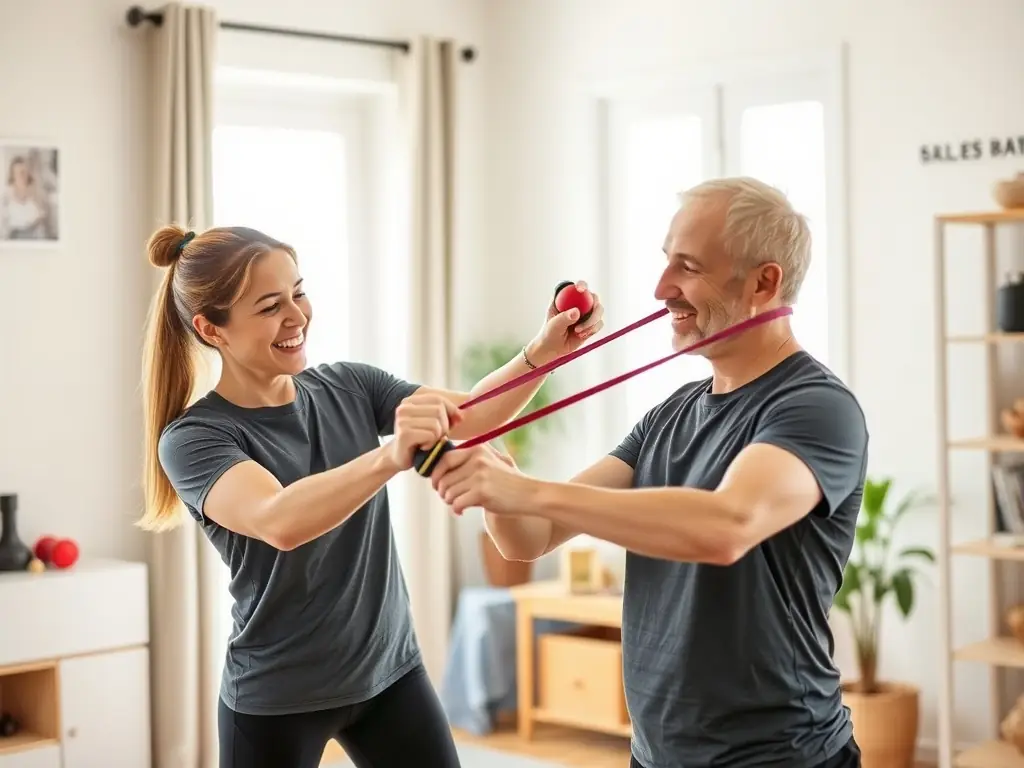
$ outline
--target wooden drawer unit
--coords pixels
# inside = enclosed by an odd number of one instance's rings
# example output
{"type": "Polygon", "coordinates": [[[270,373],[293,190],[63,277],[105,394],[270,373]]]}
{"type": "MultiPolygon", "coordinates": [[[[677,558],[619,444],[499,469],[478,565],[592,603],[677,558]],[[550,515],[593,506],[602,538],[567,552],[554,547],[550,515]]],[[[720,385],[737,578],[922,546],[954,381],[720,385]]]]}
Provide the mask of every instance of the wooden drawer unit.
{"type": "Polygon", "coordinates": [[[539,718],[546,721],[619,732],[630,724],[625,700],[622,676],[621,634],[619,629],[611,627],[588,627],[571,633],[542,634],[538,639],[538,698],[539,718]]]}

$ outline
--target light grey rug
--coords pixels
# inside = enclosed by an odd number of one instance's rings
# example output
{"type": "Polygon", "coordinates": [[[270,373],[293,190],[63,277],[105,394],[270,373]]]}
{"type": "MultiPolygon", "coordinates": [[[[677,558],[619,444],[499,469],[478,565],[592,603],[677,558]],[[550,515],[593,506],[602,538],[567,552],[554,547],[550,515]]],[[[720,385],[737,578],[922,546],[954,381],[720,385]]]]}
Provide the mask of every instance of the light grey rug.
{"type": "MultiPolygon", "coordinates": [[[[541,761],[535,759],[465,744],[457,743],[457,748],[460,758],[462,768],[564,768],[558,764],[541,761]]],[[[347,759],[330,765],[340,768],[352,768],[353,763],[347,759]]]]}

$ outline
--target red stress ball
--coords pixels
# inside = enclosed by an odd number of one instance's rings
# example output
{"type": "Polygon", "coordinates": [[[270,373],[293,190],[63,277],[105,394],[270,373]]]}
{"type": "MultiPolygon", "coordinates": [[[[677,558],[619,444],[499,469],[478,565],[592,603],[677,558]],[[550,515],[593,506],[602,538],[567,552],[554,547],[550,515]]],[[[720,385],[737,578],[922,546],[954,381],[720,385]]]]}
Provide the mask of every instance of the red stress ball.
{"type": "Polygon", "coordinates": [[[79,549],[76,543],[70,539],[62,539],[55,544],[52,550],[50,562],[58,569],[64,569],[69,568],[77,562],[79,555],[79,549]]]}
{"type": "Polygon", "coordinates": [[[50,563],[53,550],[58,540],[56,537],[49,535],[44,535],[37,540],[33,552],[36,558],[44,563],[50,563]]]}
{"type": "Polygon", "coordinates": [[[561,313],[575,307],[581,314],[577,323],[584,323],[591,316],[594,306],[594,298],[590,291],[577,289],[574,281],[564,281],[555,288],[554,306],[561,313]]]}

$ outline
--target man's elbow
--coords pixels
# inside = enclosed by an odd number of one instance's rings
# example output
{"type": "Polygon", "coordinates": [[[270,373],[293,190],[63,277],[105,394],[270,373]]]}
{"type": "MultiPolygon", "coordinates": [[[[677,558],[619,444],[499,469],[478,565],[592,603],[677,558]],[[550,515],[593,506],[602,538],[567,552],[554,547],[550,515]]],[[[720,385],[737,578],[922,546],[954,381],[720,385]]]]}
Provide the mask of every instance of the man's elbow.
{"type": "Polygon", "coordinates": [[[756,535],[755,512],[748,507],[734,504],[729,499],[723,499],[722,519],[724,524],[718,534],[711,540],[707,559],[711,564],[728,567],[735,564],[745,557],[756,544],[756,535]]]}

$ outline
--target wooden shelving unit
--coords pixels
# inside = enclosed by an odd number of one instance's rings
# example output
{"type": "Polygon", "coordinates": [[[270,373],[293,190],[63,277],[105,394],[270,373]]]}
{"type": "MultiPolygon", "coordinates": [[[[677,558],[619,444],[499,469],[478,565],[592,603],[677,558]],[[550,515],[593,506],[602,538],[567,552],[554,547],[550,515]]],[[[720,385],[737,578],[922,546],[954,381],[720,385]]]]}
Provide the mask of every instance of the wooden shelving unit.
{"type": "Polygon", "coordinates": [[[944,214],[935,218],[937,364],[938,434],[938,497],[940,512],[939,551],[941,642],[943,663],[940,678],[939,724],[939,768],[1024,768],[1024,756],[1012,745],[999,740],[998,728],[990,741],[956,752],[953,722],[954,704],[953,669],[956,662],[988,665],[992,678],[992,711],[997,725],[1002,720],[999,671],[1006,668],[1024,669],[1024,645],[1004,632],[1000,606],[998,567],[1000,562],[1024,562],[1024,546],[1005,541],[997,535],[995,502],[988,477],[987,539],[957,543],[952,542],[951,521],[950,454],[954,451],[981,451],[988,455],[987,467],[990,471],[995,456],[1005,453],[1024,453],[1024,441],[1002,432],[998,419],[995,386],[997,371],[995,355],[997,345],[1024,343],[1024,333],[1001,333],[995,326],[994,298],[996,287],[996,229],[1001,225],[1024,225],[1024,210],[944,214]],[[971,335],[949,335],[947,324],[946,285],[946,230],[949,225],[981,226],[984,238],[984,313],[987,325],[982,333],[971,335]],[[947,354],[951,345],[979,344],[984,349],[989,419],[987,433],[976,437],[950,438],[947,354]],[[988,560],[990,571],[990,619],[987,639],[960,647],[953,647],[952,570],[954,557],[980,557],[988,560]]]}

